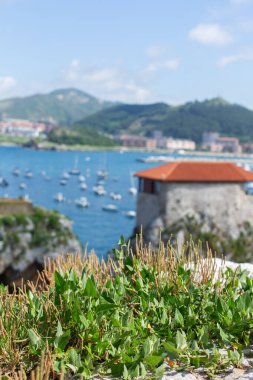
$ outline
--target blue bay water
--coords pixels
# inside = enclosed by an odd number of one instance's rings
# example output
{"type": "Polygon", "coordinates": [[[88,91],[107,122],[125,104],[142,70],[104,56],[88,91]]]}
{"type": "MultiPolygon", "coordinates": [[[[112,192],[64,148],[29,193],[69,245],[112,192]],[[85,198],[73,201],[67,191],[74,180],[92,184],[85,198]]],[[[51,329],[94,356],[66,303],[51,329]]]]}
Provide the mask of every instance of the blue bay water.
{"type": "Polygon", "coordinates": [[[6,194],[10,197],[19,197],[27,193],[35,205],[57,210],[70,218],[73,222],[73,230],[84,246],[88,244],[88,251],[93,248],[100,257],[104,255],[118,242],[120,235],[127,237],[131,236],[135,223],[135,219],[129,219],[125,216],[125,212],[136,208],[136,197],[127,192],[131,185],[130,174],[154,165],[137,162],[137,158],[149,156],[149,153],[137,152],[121,152],[87,151],[78,152],[44,151],[38,151],[14,147],[0,147],[0,176],[4,177],[10,184],[7,188],[0,188],[0,198],[6,194]],[[85,191],[81,191],[78,176],[71,176],[66,186],[60,186],[60,179],[63,172],[72,170],[77,160],[78,168],[85,177],[87,168],[90,172],[90,177],[85,180],[89,188],[85,191]],[[97,170],[105,169],[109,172],[109,176],[104,185],[107,192],[106,196],[99,197],[94,194],[92,188],[97,182],[97,170]],[[87,197],[91,207],[83,209],[77,207],[74,202],[82,196],[87,197]],[[102,210],[102,206],[108,204],[116,204],[120,210],[116,213],[111,213],[102,210]],[[67,202],[61,203],[55,202],[54,197],[58,192],[62,192],[67,202]],[[113,201],[108,194],[112,192],[119,192],[122,196],[122,201],[113,201]],[[31,170],[34,176],[30,179],[25,178],[24,174],[26,170],[31,170]],[[17,166],[22,174],[16,178],[12,173],[17,166]],[[27,189],[23,190],[19,189],[20,182],[26,183],[27,189]],[[41,173],[43,171],[52,179],[48,182],[41,173]],[[86,157],[90,157],[90,161],[86,161],[86,157]]]}

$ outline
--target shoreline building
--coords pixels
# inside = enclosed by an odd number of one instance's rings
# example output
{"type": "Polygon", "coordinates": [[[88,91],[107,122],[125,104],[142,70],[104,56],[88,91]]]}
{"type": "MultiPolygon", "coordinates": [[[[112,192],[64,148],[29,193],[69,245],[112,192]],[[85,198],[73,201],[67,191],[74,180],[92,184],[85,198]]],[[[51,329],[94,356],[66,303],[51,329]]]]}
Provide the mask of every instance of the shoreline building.
{"type": "Polygon", "coordinates": [[[145,148],[149,150],[156,149],[157,146],[156,141],[154,138],[148,138],[144,136],[136,135],[121,135],[114,137],[114,140],[124,147],[130,147],[145,148]]]}
{"type": "Polygon", "coordinates": [[[147,137],[139,135],[124,135],[114,136],[114,140],[124,147],[130,147],[145,148],[149,150],[157,149],[165,149],[169,151],[185,150],[192,151],[196,150],[196,144],[193,140],[183,139],[175,139],[172,137],[165,137],[161,131],[154,131],[151,137],[147,137]]]}
{"type": "Polygon", "coordinates": [[[202,148],[206,150],[210,150],[211,152],[215,152],[219,153],[222,152],[241,153],[242,151],[242,146],[241,146],[238,138],[232,137],[226,137],[228,136],[221,137],[219,133],[215,132],[204,132],[202,136],[202,148]]]}
{"type": "Polygon", "coordinates": [[[160,234],[161,229],[165,229],[169,230],[170,227],[189,217],[203,224],[203,228],[204,232],[217,231],[225,236],[230,236],[235,239],[239,236],[242,226],[247,222],[253,222],[253,198],[245,193],[244,186],[246,182],[253,182],[253,173],[239,167],[232,163],[224,162],[190,162],[179,161],[137,172],[135,176],[139,178],[139,188],[137,200],[137,212],[136,227],[137,231],[142,225],[143,235],[145,240],[157,244],[160,234]]]}
{"type": "Polygon", "coordinates": [[[171,150],[171,151],[184,150],[192,151],[196,150],[196,144],[193,140],[183,139],[175,139],[171,137],[169,137],[163,139],[161,148],[171,150]]]}
{"type": "Polygon", "coordinates": [[[8,119],[0,121],[0,134],[2,135],[22,137],[36,138],[41,137],[45,137],[46,134],[52,129],[52,125],[48,123],[44,122],[36,122],[28,120],[18,119],[8,119]]]}

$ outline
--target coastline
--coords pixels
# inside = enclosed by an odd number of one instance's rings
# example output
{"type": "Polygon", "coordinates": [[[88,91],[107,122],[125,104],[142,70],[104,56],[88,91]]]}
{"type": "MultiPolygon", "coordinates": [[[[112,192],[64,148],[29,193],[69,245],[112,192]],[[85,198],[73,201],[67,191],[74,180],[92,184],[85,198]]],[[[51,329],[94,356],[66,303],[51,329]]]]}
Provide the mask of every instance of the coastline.
{"type": "MultiPolygon", "coordinates": [[[[248,159],[253,160],[253,153],[242,153],[238,154],[226,152],[220,153],[210,152],[198,150],[194,151],[186,151],[182,152],[178,151],[171,151],[163,149],[146,149],[142,147],[141,148],[135,147],[109,146],[73,145],[69,145],[50,143],[46,142],[40,143],[35,147],[24,146],[27,141],[18,142],[14,140],[12,141],[0,141],[0,147],[19,147],[29,149],[40,150],[71,151],[118,151],[123,153],[126,152],[138,152],[149,153],[152,158],[152,154],[160,154],[166,156],[175,155],[175,159],[184,159],[184,157],[188,159],[190,155],[192,159],[201,159],[203,155],[207,159],[217,159],[218,158],[246,160],[248,159]]],[[[162,156],[161,159],[162,162],[162,156]]]]}

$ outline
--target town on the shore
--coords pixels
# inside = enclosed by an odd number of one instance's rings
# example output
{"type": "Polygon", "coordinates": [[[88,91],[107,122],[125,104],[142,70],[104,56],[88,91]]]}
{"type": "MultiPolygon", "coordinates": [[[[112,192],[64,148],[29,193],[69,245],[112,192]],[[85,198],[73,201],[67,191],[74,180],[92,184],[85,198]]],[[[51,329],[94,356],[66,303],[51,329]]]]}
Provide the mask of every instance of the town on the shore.
{"type": "MultiPolygon", "coordinates": [[[[171,151],[194,151],[198,149],[214,153],[253,153],[253,143],[241,143],[237,137],[220,135],[218,132],[204,132],[202,135],[202,143],[198,147],[195,141],[188,139],[179,139],[172,136],[166,137],[159,129],[152,132],[150,137],[132,134],[126,134],[110,136],[118,145],[127,148],[142,148],[148,150],[161,149],[171,151]]],[[[46,140],[49,133],[54,130],[60,128],[53,123],[41,121],[34,121],[19,119],[4,119],[0,121],[0,136],[8,138],[9,137],[21,137],[31,139],[37,139],[46,140]]]]}

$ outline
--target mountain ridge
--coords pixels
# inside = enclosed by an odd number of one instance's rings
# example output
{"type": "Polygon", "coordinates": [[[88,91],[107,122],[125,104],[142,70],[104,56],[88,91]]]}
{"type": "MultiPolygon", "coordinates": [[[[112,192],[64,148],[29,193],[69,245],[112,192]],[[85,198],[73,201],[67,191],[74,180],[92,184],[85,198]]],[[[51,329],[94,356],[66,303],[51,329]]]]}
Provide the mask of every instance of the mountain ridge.
{"type": "Polygon", "coordinates": [[[201,142],[203,132],[217,132],[223,135],[238,137],[243,143],[248,140],[253,141],[253,112],[245,107],[237,104],[230,103],[221,98],[214,98],[201,101],[195,101],[176,106],[171,106],[164,103],[156,103],[145,106],[141,105],[121,104],[102,110],[79,121],[74,124],[74,128],[83,129],[90,128],[110,134],[133,133],[147,136],[151,136],[154,130],[159,130],[163,132],[165,136],[171,136],[175,138],[180,138],[193,139],[197,144],[201,142]]]}
{"type": "Polygon", "coordinates": [[[83,91],[73,88],[65,88],[63,89],[57,89],[45,94],[39,93],[23,97],[17,97],[0,100],[0,117],[10,118],[27,119],[36,121],[40,120],[50,122],[64,126],[69,126],[79,119],[115,104],[112,102],[103,101],[83,91]]]}
{"type": "Polygon", "coordinates": [[[110,135],[125,134],[135,134],[151,136],[154,130],[161,130],[165,136],[191,139],[200,144],[203,132],[218,132],[222,135],[238,137],[242,142],[253,141],[253,111],[236,103],[231,103],[220,97],[210,99],[190,101],[176,106],[161,102],[146,104],[131,104],[116,102],[103,101],[81,90],[69,87],[71,88],[56,89],[47,94],[37,94],[24,97],[11,98],[0,101],[0,117],[17,118],[52,122],[62,127],[67,127],[71,130],[86,135],[85,131],[93,131],[110,135]]]}

